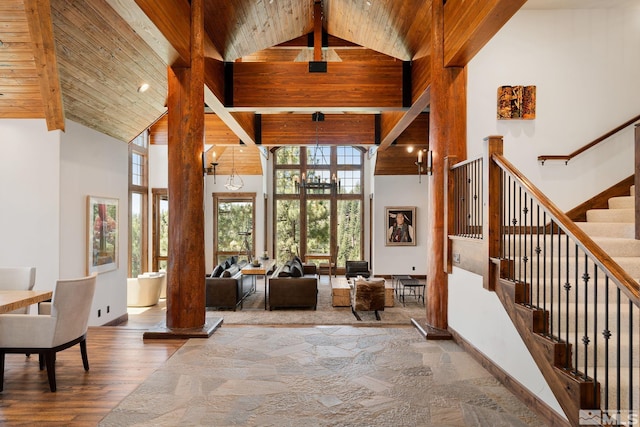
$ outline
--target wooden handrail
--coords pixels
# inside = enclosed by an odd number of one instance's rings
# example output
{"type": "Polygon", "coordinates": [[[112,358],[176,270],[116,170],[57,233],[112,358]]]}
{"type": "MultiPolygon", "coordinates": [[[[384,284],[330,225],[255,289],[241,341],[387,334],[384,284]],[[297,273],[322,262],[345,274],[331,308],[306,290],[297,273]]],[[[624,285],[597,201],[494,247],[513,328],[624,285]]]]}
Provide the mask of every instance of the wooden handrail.
{"type": "Polygon", "coordinates": [[[574,157],[593,147],[603,141],[629,126],[640,119],[640,115],[638,115],[633,118],[629,120],[617,127],[608,132],[582,147],[567,155],[542,155],[537,158],[543,165],[546,160],[564,160],[566,165],[574,157]]]}
{"type": "Polygon", "coordinates": [[[564,232],[575,240],[574,241],[585,253],[590,255],[591,260],[613,279],[617,283],[619,287],[636,306],[640,307],[640,285],[624,270],[579,227],[560,209],[503,156],[498,154],[493,154],[490,159],[494,162],[515,179],[521,187],[525,189],[531,196],[547,209],[548,213],[556,223],[561,225],[564,232]]]}

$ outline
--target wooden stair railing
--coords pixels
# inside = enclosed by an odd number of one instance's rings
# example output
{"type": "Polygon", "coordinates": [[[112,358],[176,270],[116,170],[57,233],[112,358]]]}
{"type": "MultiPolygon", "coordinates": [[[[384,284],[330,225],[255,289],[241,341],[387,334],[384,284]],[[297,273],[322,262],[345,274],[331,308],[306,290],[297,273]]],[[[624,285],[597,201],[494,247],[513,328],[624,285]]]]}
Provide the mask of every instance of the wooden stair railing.
{"type": "Polygon", "coordinates": [[[537,159],[544,165],[545,161],[550,160],[564,160],[566,165],[573,158],[595,146],[628,127],[639,120],[640,120],[640,115],[638,115],[627,121],[578,149],[567,155],[540,155],[537,159]]]}
{"type": "Polygon", "coordinates": [[[511,164],[502,155],[502,136],[488,137],[483,170],[484,205],[483,242],[489,257],[489,271],[485,276],[485,287],[497,294],[571,424],[578,426],[582,410],[602,410],[607,416],[624,411],[638,411],[638,392],[640,333],[640,285],[511,164]]]}

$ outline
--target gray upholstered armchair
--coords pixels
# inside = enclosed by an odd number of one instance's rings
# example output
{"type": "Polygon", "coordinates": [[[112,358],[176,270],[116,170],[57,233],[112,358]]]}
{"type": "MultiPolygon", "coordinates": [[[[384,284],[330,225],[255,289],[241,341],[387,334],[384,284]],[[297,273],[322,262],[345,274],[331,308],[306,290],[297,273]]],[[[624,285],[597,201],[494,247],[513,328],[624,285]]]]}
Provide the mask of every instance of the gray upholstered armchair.
{"type": "Polygon", "coordinates": [[[79,343],[84,369],[89,370],[86,348],[86,333],[95,289],[97,273],[90,276],[76,279],[57,281],[51,304],[51,315],[36,315],[6,314],[0,315],[0,392],[3,388],[5,353],[39,354],[40,360],[40,370],[46,365],[49,385],[52,392],[56,392],[55,367],[56,353],[79,343]]]}
{"type": "Polygon", "coordinates": [[[346,260],[346,269],[345,276],[347,279],[356,277],[360,276],[366,278],[370,277],[370,273],[367,261],[357,260],[350,260],[352,261],[346,260]]]}
{"type": "MultiPolygon", "coordinates": [[[[2,267],[0,270],[0,290],[32,290],[35,283],[36,267],[2,267]]],[[[13,314],[24,314],[28,313],[29,307],[25,307],[11,312],[13,314]]]]}

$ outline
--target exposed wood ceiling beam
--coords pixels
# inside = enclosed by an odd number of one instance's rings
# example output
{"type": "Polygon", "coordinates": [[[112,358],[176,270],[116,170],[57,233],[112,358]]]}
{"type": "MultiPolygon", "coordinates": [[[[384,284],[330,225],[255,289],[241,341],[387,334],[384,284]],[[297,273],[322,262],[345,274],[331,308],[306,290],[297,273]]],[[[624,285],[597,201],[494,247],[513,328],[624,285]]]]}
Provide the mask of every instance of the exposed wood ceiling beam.
{"type": "Polygon", "coordinates": [[[236,134],[241,141],[248,145],[255,145],[255,131],[253,127],[253,121],[247,117],[256,115],[253,113],[232,113],[227,110],[219,99],[217,98],[209,87],[205,84],[205,102],[220,119],[228,126],[230,130],[236,134]]]}
{"type": "Polygon", "coordinates": [[[444,52],[445,56],[444,63],[447,67],[465,67],[473,57],[526,2],[526,0],[448,0],[444,7],[444,52]]]}
{"type": "MultiPolygon", "coordinates": [[[[135,0],[137,4],[149,18],[176,50],[182,60],[181,66],[189,63],[190,57],[190,6],[188,0],[164,0],[161,2],[154,0],[135,0]]],[[[212,41],[205,33],[204,38],[204,56],[210,58],[222,60],[222,56],[219,50],[215,46],[212,41]]]]}
{"type": "MultiPolygon", "coordinates": [[[[383,113],[381,123],[381,142],[379,148],[381,150],[388,148],[405,130],[426,108],[430,102],[430,92],[427,88],[415,103],[414,102],[407,112],[400,115],[388,113],[383,113]]],[[[425,143],[428,143],[428,138],[425,138],[425,143]]]]}
{"type": "MultiPolygon", "coordinates": [[[[445,56],[445,66],[450,67],[456,66],[464,67],[474,56],[524,4],[527,0],[470,0],[448,0],[444,7],[445,32],[444,36],[445,56]]],[[[394,113],[383,113],[382,120],[380,149],[384,150],[390,146],[393,142],[420,113],[428,106],[430,101],[429,88],[431,76],[428,71],[429,67],[424,67],[422,62],[431,60],[429,55],[414,62],[425,72],[412,72],[412,84],[414,91],[412,105],[401,117],[394,113]]]]}
{"type": "Polygon", "coordinates": [[[328,62],[326,73],[309,73],[307,63],[298,62],[284,63],[274,63],[242,62],[233,64],[233,109],[259,110],[266,108],[279,108],[291,110],[297,108],[316,108],[320,110],[326,107],[350,108],[363,110],[368,109],[378,112],[383,109],[398,110],[402,108],[403,72],[403,63],[397,62],[382,62],[373,67],[364,62],[328,62]]]}
{"type": "Polygon", "coordinates": [[[60,83],[57,65],[50,4],[49,0],[24,0],[25,10],[34,48],[34,56],[41,94],[43,101],[44,112],[48,130],[65,130],[65,120],[60,83]]]}
{"type": "Polygon", "coordinates": [[[181,60],[180,56],[177,51],[159,30],[158,28],[144,12],[135,2],[118,0],[105,0],[129,25],[153,50],[167,65],[175,64],[181,60]]]}
{"type": "Polygon", "coordinates": [[[314,61],[322,61],[322,4],[320,0],[316,0],[314,4],[314,45],[313,49],[314,53],[314,61]]]}

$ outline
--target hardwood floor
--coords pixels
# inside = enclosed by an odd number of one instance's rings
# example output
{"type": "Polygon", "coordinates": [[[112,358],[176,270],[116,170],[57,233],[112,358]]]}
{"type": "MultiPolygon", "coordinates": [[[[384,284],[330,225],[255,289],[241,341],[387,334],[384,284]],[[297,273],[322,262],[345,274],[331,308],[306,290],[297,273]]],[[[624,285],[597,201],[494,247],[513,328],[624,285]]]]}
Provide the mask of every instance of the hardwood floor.
{"type": "Polygon", "coordinates": [[[163,306],[132,315],[128,323],[121,326],[89,328],[87,339],[90,371],[84,372],[79,345],[58,353],[56,365],[57,393],[50,392],[47,379],[46,370],[39,371],[37,355],[28,356],[13,354],[5,355],[4,391],[0,393],[0,426],[96,426],[105,415],[115,407],[153,372],[167,360],[186,340],[142,340],[142,329],[156,323],[164,315],[163,306]]]}

